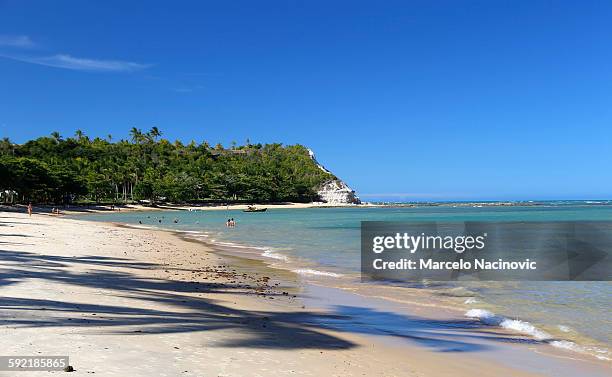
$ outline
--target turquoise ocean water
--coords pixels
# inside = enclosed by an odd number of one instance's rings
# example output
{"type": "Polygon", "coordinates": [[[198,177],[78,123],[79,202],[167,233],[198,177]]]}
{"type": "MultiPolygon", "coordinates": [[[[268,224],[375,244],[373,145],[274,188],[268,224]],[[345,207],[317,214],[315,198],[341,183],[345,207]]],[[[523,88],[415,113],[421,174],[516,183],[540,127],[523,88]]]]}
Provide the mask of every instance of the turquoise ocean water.
{"type": "MultiPolygon", "coordinates": [[[[110,221],[182,231],[189,236],[231,248],[235,251],[268,260],[275,265],[292,269],[308,279],[353,278],[357,284],[360,265],[360,221],[532,221],[597,220],[612,221],[612,203],[574,202],[545,202],[538,205],[514,206],[486,206],[482,207],[446,205],[442,206],[285,209],[270,209],[264,213],[246,213],[236,210],[130,212],[87,215],[88,220],[110,221]],[[224,221],[233,217],[238,225],[234,228],[227,228],[224,221]]],[[[559,339],[555,345],[593,354],[601,359],[610,359],[609,346],[612,341],[612,318],[609,299],[612,295],[612,282],[474,282],[450,284],[461,300],[470,316],[539,338],[559,339]]]]}

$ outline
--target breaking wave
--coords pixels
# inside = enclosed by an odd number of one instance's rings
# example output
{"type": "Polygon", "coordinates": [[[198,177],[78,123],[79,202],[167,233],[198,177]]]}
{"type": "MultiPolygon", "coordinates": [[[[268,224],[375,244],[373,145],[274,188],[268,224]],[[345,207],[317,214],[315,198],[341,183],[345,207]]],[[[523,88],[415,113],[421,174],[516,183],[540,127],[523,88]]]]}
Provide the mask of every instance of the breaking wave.
{"type": "Polygon", "coordinates": [[[609,350],[596,347],[588,347],[579,345],[571,341],[554,339],[551,335],[528,322],[496,315],[484,309],[471,309],[464,314],[469,318],[474,318],[487,325],[492,326],[497,326],[522,334],[532,336],[535,340],[543,341],[555,347],[569,350],[585,354],[589,354],[601,360],[611,360],[609,350]]]}
{"type": "Polygon", "coordinates": [[[294,269],[292,271],[298,274],[303,275],[312,275],[321,276],[336,277],[340,277],[343,275],[336,273],[330,272],[311,269],[294,269]]]}

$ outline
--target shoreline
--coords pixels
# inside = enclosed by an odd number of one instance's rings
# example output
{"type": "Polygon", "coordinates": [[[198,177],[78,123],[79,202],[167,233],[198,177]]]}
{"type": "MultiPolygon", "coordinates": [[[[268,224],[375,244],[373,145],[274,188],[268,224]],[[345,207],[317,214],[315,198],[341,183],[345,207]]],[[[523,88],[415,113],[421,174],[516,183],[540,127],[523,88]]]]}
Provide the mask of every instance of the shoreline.
{"type": "Polygon", "coordinates": [[[388,285],[372,284],[361,281],[358,274],[334,270],[320,266],[310,261],[291,257],[291,264],[285,255],[272,254],[271,248],[225,241],[210,240],[206,231],[183,230],[153,226],[122,223],[122,225],[139,229],[156,229],[176,234],[182,238],[199,242],[210,247],[223,255],[237,256],[262,261],[274,269],[297,273],[304,285],[318,285],[359,295],[365,300],[372,299],[381,299],[397,304],[395,310],[399,314],[411,313],[414,307],[419,307],[426,316],[435,316],[437,310],[441,310],[454,321],[460,321],[468,318],[483,327],[493,328],[511,337],[515,337],[515,341],[540,345],[550,348],[537,351],[561,357],[575,358],[588,362],[592,361],[610,363],[610,353],[606,344],[578,333],[571,337],[567,333],[547,324],[528,322],[513,316],[498,315],[498,310],[502,311],[500,307],[474,299],[478,295],[477,291],[471,291],[465,287],[448,285],[447,288],[420,286],[416,289],[403,285],[388,285]]]}
{"type": "MultiPolygon", "coordinates": [[[[550,328],[541,329],[528,322],[517,319],[507,318],[490,312],[491,304],[484,305],[485,309],[476,309],[465,304],[478,302],[469,300],[474,299],[473,294],[467,297],[464,292],[457,295],[452,293],[457,289],[466,290],[461,287],[448,287],[442,291],[424,286],[414,289],[403,286],[371,284],[360,282],[358,275],[320,270],[318,265],[302,260],[297,263],[288,264],[285,256],[280,256],[269,253],[269,248],[224,241],[210,240],[206,231],[181,230],[144,225],[110,222],[113,224],[138,229],[150,229],[172,233],[183,239],[203,244],[224,256],[243,258],[265,263],[271,269],[297,274],[304,287],[313,286],[325,287],[343,295],[347,292],[361,297],[365,300],[379,299],[390,302],[396,313],[400,315],[412,312],[416,307],[427,317],[436,317],[440,309],[449,321],[462,321],[469,317],[477,326],[502,332],[514,342],[528,343],[542,347],[537,352],[557,357],[567,358],[610,365],[610,359],[599,351],[607,349],[607,345],[599,343],[595,346],[588,347],[549,334],[550,328]],[[390,291],[383,295],[382,290],[390,291]]],[[[322,300],[311,300],[316,303],[322,300]]]]}
{"type": "MultiPolygon", "coordinates": [[[[34,206],[34,214],[56,216],[58,215],[51,213],[54,208],[60,209],[62,215],[70,215],[68,216],[102,213],[140,212],[159,211],[212,211],[235,210],[244,210],[252,204],[214,204],[192,205],[175,205],[171,204],[163,205],[151,206],[139,204],[126,204],[116,205],[114,210],[111,205],[96,204],[94,205],[60,205],[56,206],[50,205],[38,205],[34,206]]],[[[320,202],[301,203],[293,202],[287,203],[273,203],[255,204],[256,207],[263,207],[273,209],[294,209],[317,208],[367,208],[380,207],[383,205],[367,204],[343,204],[341,203],[331,204],[320,202]]],[[[0,205],[0,212],[7,212],[26,213],[26,205],[0,205]]]]}
{"type": "MultiPolygon", "coordinates": [[[[295,274],[266,266],[265,262],[221,255],[201,242],[187,241],[164,230],[123,228],[95,222],[36,215],[30,219],[25,215],[2,212],[2,267],[7,284],[0,285],[3,296],[11,298],[0,309],[3,336],[12,344],[6,352],[26,352],[33,341],[38,350],[70,351],[76,369],[108,372],[108,365],[95,360],[95,355],[103,354],[114,363],[126,359],[125,349],[143,357],[143,348],[162,356],[155,365],[173,369],[178,354],[182,360],[191,360],[189,355],[200,355],[206,363],[190,361],[188,376],[204,372],[222,375],[245,375],[244,370],[277,375],[291,374],[289,366],[306,374],[347,375],[469,375],[537,375],[537,366],[557,369],[557,359],[562,370],[574,370],[576,361],[538,356],[524,345],[506,344],[512,338],[473,327],[473,321],[464,321],[464,328],[428,327],[431,318],[396,317],[392,310],[372,314],[373,306],[368,312],[371,320],[392,318],[409,327],[409,334],[395,334],[393,345],[385,341],[389,334],[371,334],[358,309],[364,307],[351,302],[353,295],[347,296],[338,291],[321,295],[314,286],[302,283],[295,274]],[[227,356],[236,358],[238,369],[228,370],[227,356]],[[334,304],[354,308],[346,312],[324,303],[327,298],[334,304]],[[73,356],[75,343],[89,351],[73,356]],[[506,357],[524,362],[518,370],[506,357]],[[151,345],[145,338],[154,335],[159,342],[151,345]],[[169,341],[178,344],[163,352],[169,341]],[[461,345],[472,348],[463,352],[458,349],[461,345]],[[263,356],[269,366],[259,362],[263,356]],[[299,346],[285,347],[297,341],[299,346]],[[440,347],[452,347],[443,353],[440,347]],[[122,350],[105,351],[115,347],[122,350]]],[[[146,368],[135,367],[129,374],[134,376],[146,375],[146,368]]],[[[598,363],[585,363],[590,371],[599,371],[598,363]]],[[[416,316],[423,311],[413,308],[416,316]]],[[[126,375],[119,369],[116,375],[126,375]]]]}
{"type": "MultiPolygon", "coordinates": [[[[194,231],[184,231],[173,229],[143,226],[142,229],[155,229],[175,234],[183,239],[201,243],[223,255],[257,260],[263,262],[275,270],[296,273],[305,286],[319,286],[360,296],[365,300],[380,299],[390,302],[397,314],[411,313],[416,306],[427,317],[435,317],[440,310],[453,321],[460,321],[469,318],[485,328],[493,328],[518,341],[545,347],[540,352],[560,357],[576,358],[588,362],[597,362],[610,363],[609,352],[602,353],[608,346],[598,342],[596,346],[586,347],[567,338],[550,328],[542,329],[517,318],[509,318],[490,312],[492,305],[482,303],[473,297],[476,292],[471,292],[460,286],[449,286],[442,290],[422,286],[416,289],[400,285],[389,285],[371,284],[360,280],[358,275],[320,270],[320,266],[310,263],[305,265],[292,263],[288,264],[284,258],[261,253],[265,248],[228,242],[210,241],[206,232],[194,231]],[[470,305],[478,302],[477,308],[470,305]],[[200,235],[207,235],[203,239],[200,235]]],[[[138,224],[120,224],[137,229],[142,228],[138,224]]]]}

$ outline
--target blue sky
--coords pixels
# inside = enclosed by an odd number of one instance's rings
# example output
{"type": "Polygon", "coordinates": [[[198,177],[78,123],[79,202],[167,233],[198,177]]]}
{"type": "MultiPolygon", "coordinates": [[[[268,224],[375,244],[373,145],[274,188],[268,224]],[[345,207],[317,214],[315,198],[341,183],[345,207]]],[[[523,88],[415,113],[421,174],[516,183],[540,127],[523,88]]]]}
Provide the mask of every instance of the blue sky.
{"type": "Polygon", "coordinates": [[[232,141],[302,143],[312,148],[321,162],[356,189],[367,200],[382,198],[412,200],[612,198],[612,4],[592,1],[387,1],[383,2],[333,1],[132,2],[32,1],[0,1],[0,136],[20,142],[55,131],[70,137],[77,128],[92,136],[125,138],[132,125],[144,129],[157,125],[167,138],[228,144],[232,141]]]}

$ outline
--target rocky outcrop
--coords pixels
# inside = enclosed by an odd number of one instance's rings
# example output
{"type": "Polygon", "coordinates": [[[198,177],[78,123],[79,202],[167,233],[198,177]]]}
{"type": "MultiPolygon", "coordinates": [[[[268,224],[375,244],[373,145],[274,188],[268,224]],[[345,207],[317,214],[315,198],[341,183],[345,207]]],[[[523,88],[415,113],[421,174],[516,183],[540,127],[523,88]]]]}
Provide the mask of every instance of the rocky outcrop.
{"type": "MultiPolygon", "coordinates": [[[[317,193],[321,201],[330,204],[360,204],[361,202],[354,190],[341,180],[336,178],[325,182],[317,189],[317,193]]],[[[332,175],[332,173],[317,161],[312,150],[309,150],[310,156],[320,169],[332,175]]]]}
{"type": "Polygon", "coordinates": [[[360,202],[359,198],[355,195],[355,191],[351,189],[348,185],[342,181],[338,179],[328,181],[319,188],[317,192],[319,196],[321,201],[330,204],[359,204],[360,202]]]}

